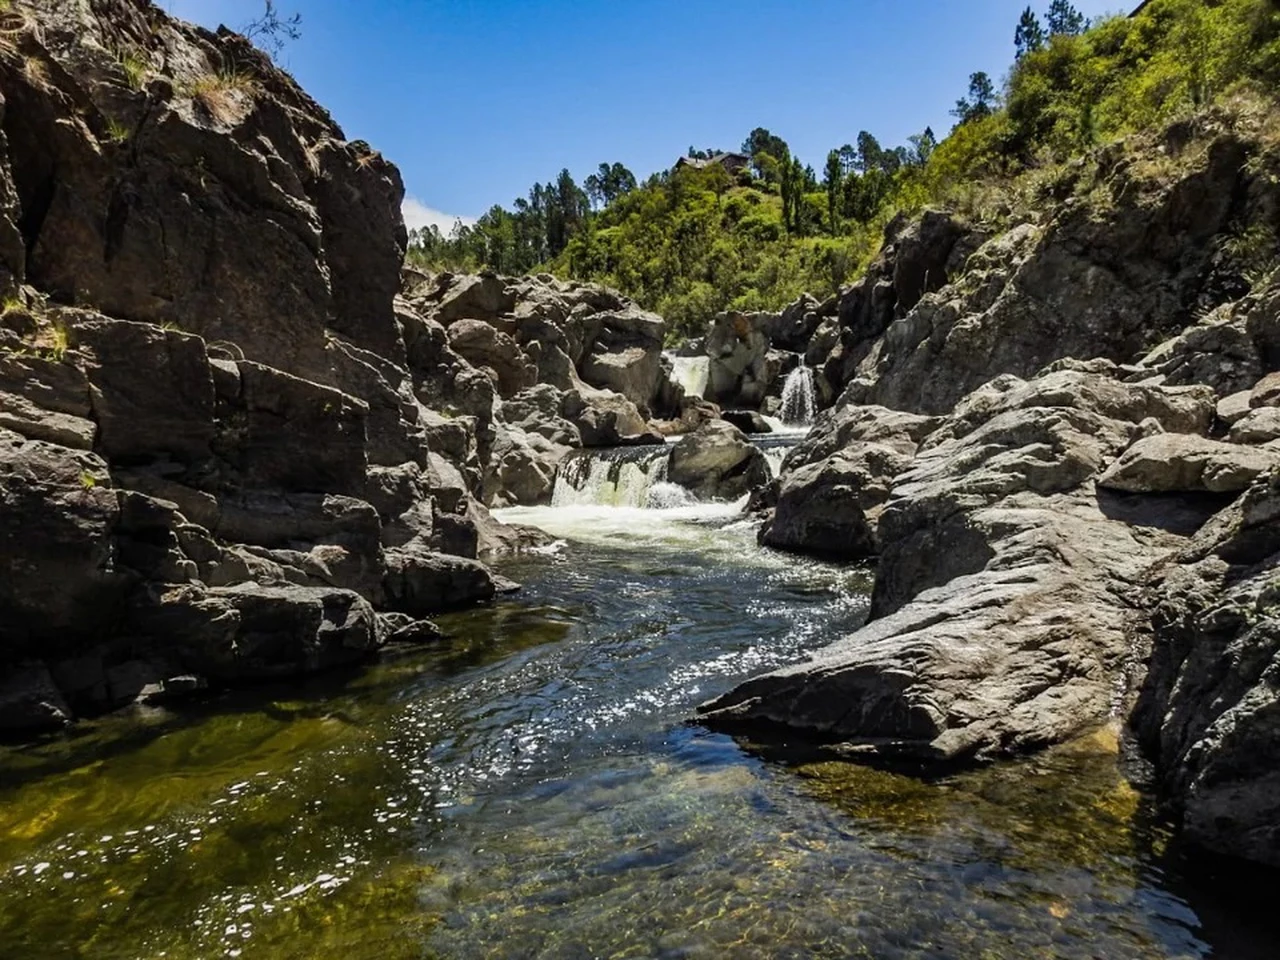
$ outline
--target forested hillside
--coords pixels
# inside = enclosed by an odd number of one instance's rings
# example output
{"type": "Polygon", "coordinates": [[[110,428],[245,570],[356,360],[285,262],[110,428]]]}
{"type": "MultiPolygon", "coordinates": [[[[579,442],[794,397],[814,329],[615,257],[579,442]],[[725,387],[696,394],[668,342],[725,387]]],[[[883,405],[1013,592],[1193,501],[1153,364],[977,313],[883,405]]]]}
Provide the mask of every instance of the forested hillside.
{"type": "MultiPolygon", "coordinates": [[[[859,273],[877,250],[884,225],[894,215],[941,203],[990,220],[1055,188],[1062,167],[1111,139],[1195,112],[1224,95],[1273,96],[1280,73],[1280,12],[1273,0],[1151,0],[1131,14],[1088,23],[1067,0],[1054,0],[1042,17],[1029,6],[1012,26],[1016,57],[1000,89],[986,73],[975,73],[952,111],[957,124],[939,144],[930,128],[890,149],[864,130],[814,164],[792,154],[785,140],[765,129],[754,129],[739,148],[751,164],[737,173],[714,161],[655,173],[641,183],[622,164],[603,164],[579,186],[567,170],[506,208],[495,205],[472,227],[457,226],[447,238],[433,227],[412,235],[411,258],[424,267],[472,270],[485,267],[508,273],[547,270],[559,276],[608,283],[667,317],[675,336],[692,334],[719,310],[779,308],[806,290],[822,298],[859,273]]],[[[705,160],[717,151],[688,149],[688,157],[705,160]]]]}

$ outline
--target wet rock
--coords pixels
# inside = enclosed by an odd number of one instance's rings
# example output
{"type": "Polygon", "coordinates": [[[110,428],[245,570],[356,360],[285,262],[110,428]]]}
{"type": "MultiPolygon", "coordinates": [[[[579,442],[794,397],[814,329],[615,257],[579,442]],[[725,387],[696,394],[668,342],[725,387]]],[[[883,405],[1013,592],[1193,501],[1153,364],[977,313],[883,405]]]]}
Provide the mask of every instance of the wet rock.
{"type": "Polygon", "coordinates": [[[767,434],[772,433],[772,428],[759,413],[749,410],[726,410],[721,413],[721,418],[746,434],[767,434]]]}
{"type": "Polygon", "coordinates": [[[880,552],[876,528],[881,508],[888,499],[894,478],[910,466],[911,457],[882,444],[856,442],[827,458],[786,473],[780,481],[774,515],[761,529],[760,542],[768,547],[845,560],[860,560],[876,556],[880,552]]]}
{"type": "Polygon", "coordinates": [[[710,421],[672,445],[668,471],[668,480],[685,487],[704,499],[737,499],[769,481],[768,466],[759,450],[751,444],[740,430],[725,421],[710,421]]]}
{"type": "Polygon", "coordinates": [[[0,669],[0,735],[26,735],[57,730],[65,726],[73,716],[44,664],[32,664],[0,669]]]}
{"type": "Polygon", "coordinates": [[[175,673],[187,672],[226,684],[301,675],[356,662],[374,653],[383,640],[371,605],[355,592],[334,588],[246,583],[211,590],[189,585],[153,593],[133,611],[132,624],[138,635],[151,638],[156,656],[175,673]]]}
{"type": "Polygon", "coordinates": [[[385,586],[388,606],[393,610],[419,617],[488,600],[494,596],[495,587],[488,569],[481,563],[461,557],[417,551],[390,550],[386,555],[386,575],[385,586]]]}

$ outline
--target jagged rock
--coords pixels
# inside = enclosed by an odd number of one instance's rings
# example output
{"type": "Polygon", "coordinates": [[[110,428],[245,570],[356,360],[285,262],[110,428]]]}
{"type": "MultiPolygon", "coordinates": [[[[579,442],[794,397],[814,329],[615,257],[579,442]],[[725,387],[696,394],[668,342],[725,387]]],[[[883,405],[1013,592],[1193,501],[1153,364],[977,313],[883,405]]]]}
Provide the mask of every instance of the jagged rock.
{"type": "Polygon", "coordinates": [[[81,370],[73,364],[39,357],[0,352],[0,428],[9,429],[26,437],[83,450],[92,450],[97,428],[89,416],[91,411],[88,382],[81,370]]]}
{"type": "Polygon", "coordinates": [[[652,432],[634,404],[620,394],[586,388],[563,394],[562,416],[579,431],[583,446],[596,447],[658,443],[664,442],[662,437],[652,432]]]}
{"type": "Polygon", "coordinates": [[[1246,414],[1233,422],[1227,438],[1231,444],[1264,444],[1280,438],[1280,407],[1269,407],[1254,408],[1246,414]]]}
{"type": "Polygon", "coordinates": [[[539,383],[504,401],[501,407],[502,418],[509,424],[529,433],[535,433],[556,444],[567,447],[582,447],[581,435],[575,426],[560,415],[563,402],[563,394],[548,383],[539,383]]]}
{"type": "Polygon", "coordinates": [[[1149,591],[1153,601],[1154,648],[1133,722],[1182,821],[1183,834],[1196,845],[1280,868],[1280,770],[1275,763],[1280,747],[1280,599],[1274,571],[1280,552],[1280,478],[1272,474],[1258,479],[1245,494],[1211,521],[1174,563],[1165,568],[1149,591]]]}
{"type": "Polygon", "coordinates": [[[1280,464],[1280,453],[1273,453],[1233,443],[1224,443],[1196,436],[1175,434],[1162,434],[1137,440],[1097,481],[1100,486],[1132,492],[1229,492],[1243,490],[1260,474],[1280,464]]]}
{"type": "Polygon", "coordinates": [[[386,576],[385,585],[388,606],[395,611],[419,617],[491,599],[495,592],[494,584],[487,568],[481,563],[461,557],[417,551],[388,550],[386,554],[386,576]]]}
{"type": "Polygon", "coordinates": [[[500,431],[492,453],[486,483],[484,501],[491,506],[535,505],[549,502],[554,485],[556,471],[560,461],[571,451],[570,447],[556,444],[537,434],[528,434],[518,428],[504,426],[500,431]]]}
{"type": "Polygon", "coordinates": [[[876,443],[855,442],[827,458],[786,473],[780,481],[774,515],[761,529],[760,542],[768,547],[846,560],[860,560],[876,556],[880,552],[876,526],[881,508],[888,498],[894,477],[910,466],[912,458],[891,447],[876,443]]]}
{"type": "Polygon", "coordinates": [[[700,497],[731,500],[743,496],[769,480],[768,466],[759,450],[751,444],[740,430],[725,421],[709,421],[679,440],[672,446],[668,471],[668,479],[687,488],[700,497]]]}
{"type": "MultiPolygon", "coordinates": [[[[841,309],[842,343],[823,366],[823,375],[833,386],[850,383],[848,401],[927,413],[945,414],[963,397],[999,372],[1027,376],[1062,357],[1103,358],[1126,364],[1145,355],[1153,336],[1175,336],[1192,319],[1189,307],[1205,289],[1214,256],[1213,238],[1229,227],[1247,174],[1243,161],[1256,146],[1239,136],[1221,133],[1194,152],[1181,152],[1177,176],[1158,178],[1141,164],[1119,163],[1099,171],[1097,187],[1109,192],[1103,208],[1074,197],[1059,206],[1044,227],[1021,223],[968,254],[962,241],[948,258],[948,284],[923,296],[879,331],[875,322],[862,327],[861,317],[885,318],[885,303],[903,303],[895,283],[873,269],[861,288],[858,311],[851,292],[841,309]]],[[[1260,337],[1251,335],[1252,351],[1266,363],[1260,337]]],[[[1236,372],[1242,378],[1252,369],[1247,359],[1236,372]]]]}
{"type": "Polygon", "coordinates": [[[214,387],[204,343],[201,338],[147,324],[126,322],[67,312],[68,341],[83,357],[90,388],[92,415],[98,426],[98,450],[110,461],[153,459],[167,453],[181,461],[196,462],[209,458],[214,432],[214,387]]]}
{"type": "Polygon", "coordinates": [[[127,579],[116,567],[112,532],[120,514],[116,491],[111,489],[106,464],[98,457],[0,430],[0,620],[3,624],[0,660],[59,654],[101,633],[112,621],[122,601],[127,579]]]}
{"type": "Polygon", "coordinates": [[[0,735],[29,734],[61,729],[72,719],[73,715],[46,667],[38,663],[17,666],[0,671],[0,735]]]}
{"type": "Polygon", "coordinates": [[[537,378],[537,368],[525,355],[515,340],[494,328],[491,324],[475,319],[459,319],[448,327],[449,345],[476,368],[493,370],[498,393],[502,397],[510,397],[535,383],[537,378]]]}
{"type": "Polygon", "coordinates": [[[896,411],[881,407],[839,406],[831,411],[823,413],[805,438],[784,459],[783,472],[826,459],[852,443],[869,442],[887,446],[907,455],[914,454],[920,441],[940,425],[941,419],[896,411]]]}
{"type": "Polygon", "coordinates": [[[1029,384],[1007,377],[965,400],[954,417],[924,440],[911,468],[897,477],[877,527],[882,552],[868,626],[814,655],[814,660],[752,680],[702,709],[714,725],[762,724],[812,732],[841,743],[846,755],[937,764],[1028,750],[1070,737],[1110,716],[1115,689],[1129,666],[1137,623],[1134,590],[1146,570],[1182,544],[1181,534],[1203,522],[1203,514],[1155,501],[1135,504],[1093,491],[1090,481],[1140,427],[1132,418],[1156,410],[1175,420],[1191,414],[1192,399],[1212,410],[1211,397],[1119,384],[1091,375],[1063,372],[1029,384]]]}

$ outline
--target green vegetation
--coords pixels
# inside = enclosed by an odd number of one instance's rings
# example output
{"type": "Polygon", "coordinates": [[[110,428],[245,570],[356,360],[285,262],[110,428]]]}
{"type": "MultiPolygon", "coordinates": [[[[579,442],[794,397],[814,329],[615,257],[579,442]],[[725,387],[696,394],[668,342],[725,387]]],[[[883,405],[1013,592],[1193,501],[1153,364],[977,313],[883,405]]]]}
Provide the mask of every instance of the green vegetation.
{"type": "MultiPolygon", "coordinates": [[[[678,337],[699,331],[717,310],[776,309],[805,291],[824,297],[858,274],[875,253],[885,223],[898,212],[912,213],[928,205],[945,205],[980,217],[1053,183],[1064,164],[1115,138],[1184,118],[1222,98],[1252,89],[1272,102],[1280,79],[1280,8],[1271,0],[1153,0],[1133,16],[1114,16],[1089,24],[1067,0],[1052,0],[1043,19],[1028,6],[1014,29],[1015,61],[1001,92],[985,73],[974,73],[952,112],[958,124],[940,144],[928,128],[905,145],[886,149],[867,130],[826,156],[821,179],[769,130],[754,129],[740,148],[751,161],[747,170],[711,159],[718,151],[689,149],[690,162],[652,176],[640,186],[621,164],[604,165],[580,189],[567,170],[508,209],[496,205],[470,229],[459,224],[447,238],[433,227],[411,236],[410,260],[425,268],[467,270],[489,267],[508,274],[545,269],[562,276],[608,283],[667,317],[678,337]]],[[[1241,241],[1250,252],[1265,245],[1254,238],[1241,241]]]]}
{"type": "Polygon", "coordinates": [[[127,50],[119,55],[118,60],[128,86],[135,90],[142,90],[146,84],[146,79],[150,71],[149,64],[145,58],[135,51],[127,50]]]}
{"type": "Polygon", "coordinates": [[[108,140],[113,143],[125,143],[132,137],[132,130],[125,124],[113,118],[107,118],[105,126],[105,130],[108,140]]]}

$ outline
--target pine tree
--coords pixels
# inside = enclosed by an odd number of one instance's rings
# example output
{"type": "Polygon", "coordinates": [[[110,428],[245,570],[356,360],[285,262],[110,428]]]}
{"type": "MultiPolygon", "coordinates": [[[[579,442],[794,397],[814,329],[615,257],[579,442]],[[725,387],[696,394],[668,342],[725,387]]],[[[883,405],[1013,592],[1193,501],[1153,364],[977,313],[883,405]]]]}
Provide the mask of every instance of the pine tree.
{"type": "Polygon", "coordinates": [[[1015,32],[1015,59],[1019,60],[1027,54],[1035,52],[1043,48],[1046,38],[1044,28],[1029,5],[1023,12],[1015,32]]]}
{"type": "Polygon", "coordinates": [[[1053,0],[1046,15],[1049,36],[1062,35],[1076,36],[1084,32],[1088,25],[1084,16],[1067,0],[1053,0]]]}

